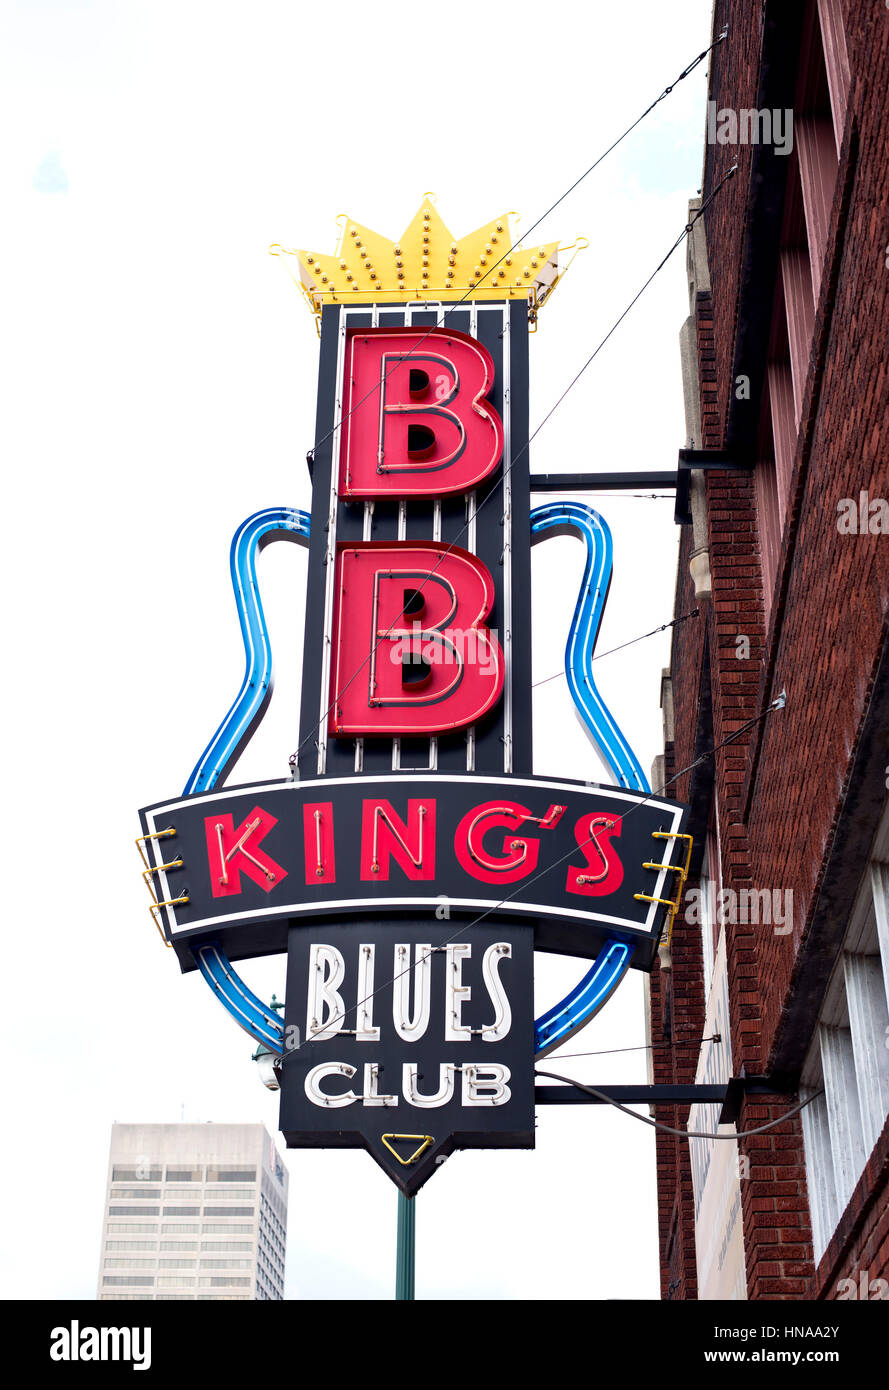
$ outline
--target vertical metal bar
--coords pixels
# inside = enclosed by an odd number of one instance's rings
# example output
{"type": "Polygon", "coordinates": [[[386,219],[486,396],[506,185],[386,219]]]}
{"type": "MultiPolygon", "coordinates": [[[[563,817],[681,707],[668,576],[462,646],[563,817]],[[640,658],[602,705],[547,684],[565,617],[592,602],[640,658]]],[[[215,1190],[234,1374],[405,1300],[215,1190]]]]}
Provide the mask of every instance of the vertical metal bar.
{"type": "Polygon", "coordinates": [[[512,610],[512,493],[511,382],[511,348],[509,304],[504,307],[502,336],[503,346],[502,372],[503,380],[503,413],[504,435],[503,470],[503,533],[504,537],[502,561],[503,569],[503,648],[505,668],[504,699],[504,773],[513,773],[513,684],[514,676],[512,654],[513,649],[512,636],[513,615],[512,610]]]}
{"type": "Polygon", "coordinates": [[[396,1300],[415,1300],[415,1199],[406,1197],[399,1189],[398,1193],[397,1228],[396,1280],[396,1300]]]}

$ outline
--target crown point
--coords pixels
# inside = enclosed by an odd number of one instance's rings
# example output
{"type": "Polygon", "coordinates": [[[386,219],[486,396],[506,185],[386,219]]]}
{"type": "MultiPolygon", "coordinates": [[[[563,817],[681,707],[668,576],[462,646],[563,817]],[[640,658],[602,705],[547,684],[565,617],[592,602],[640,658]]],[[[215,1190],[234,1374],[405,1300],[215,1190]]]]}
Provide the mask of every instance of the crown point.
{"type": "Polygon", "coordinates": [[[486,297],[533,298],[536,281],[538,289],[542,266],[556,271],[552,246],[515,250],[510,243],[509,215],[476,229],[459,243],[437,213],[433,216],[432,200],[427,194],[399,243],[340,218],[340,241],[331,256],[299,252],[303,278],[301,286],[317,316],[324,303],[337,302],[335,276],[341,300],[347,290],[362,291],[365,299],[377,298],[388,291],[425,298],[455,299],[463,295],[486,297]],[[431,270],[433,225],[439,238],[435,248],[436,273],[431,270]],[[346,247],[353,246],[361,258],[353,263],[346,247]],[[406,263],[409,258],[411,285],[408,291],[406,263]],[[456,269],[461,251],[464,263],[458,273],[456,269]],[[367,278],[360,272],[366,266],[367,278]],[[476,263],[472,270],[473,252],[476,263]]]}

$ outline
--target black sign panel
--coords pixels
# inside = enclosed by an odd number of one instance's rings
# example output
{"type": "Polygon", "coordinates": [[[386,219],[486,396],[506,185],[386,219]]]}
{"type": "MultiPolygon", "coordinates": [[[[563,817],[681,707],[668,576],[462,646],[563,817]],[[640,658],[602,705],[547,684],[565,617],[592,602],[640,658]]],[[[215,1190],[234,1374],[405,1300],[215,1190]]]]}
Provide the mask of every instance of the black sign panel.
{"type": "Polygon", "coordinates": [[[203,942],[216,940],[233,960],[286,950],[288,928],[324,917],[451,920],[493,913],[498,920],[532,920],[537,949],[594,958],[605,938],[633,942],[635,968],[650,969],[665,911],[657,901],[675,897],[675,865],[685,857],[672,836],[683,830],[684,806],[621,789],[543,778],[394,774],[256,784],[165,803],[142,812],[146,835],[172,829],[174,836],[149,841],[157,865],[181,859],[183,865],[157,874],[168,906],[163,908],[164,926],[184,969],[194,968],[192,951],[203,942]]]}
{"type": "Polygon", "coordinates": [[[291,930],[288,953],[286,1046],[281,1070],[280,1126],[289,1147],[365,1147],[407,1196],[412,1196],[456,1147],[534,1147],[532,983],[533,934],[530,926],[478,924],[462,935],[458,926],[445,940],[435,919],[420,926],[405,923],[388,930],[361,923],[332,927],[321,922],[291,930]]]}

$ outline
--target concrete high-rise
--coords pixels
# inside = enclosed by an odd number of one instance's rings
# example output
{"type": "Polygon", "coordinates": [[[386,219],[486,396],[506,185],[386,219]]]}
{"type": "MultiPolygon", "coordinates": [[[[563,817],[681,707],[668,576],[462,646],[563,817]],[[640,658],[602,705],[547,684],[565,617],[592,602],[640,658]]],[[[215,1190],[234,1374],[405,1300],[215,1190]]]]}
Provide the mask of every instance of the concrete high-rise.
{"type": "Polygon", "coordinates": [[[97,1297],[101,1300],[283,1300],[288,1186],[288,1175],[271,1136],[262,1124],[114,1124],[112,1130],[97,1297]]]}

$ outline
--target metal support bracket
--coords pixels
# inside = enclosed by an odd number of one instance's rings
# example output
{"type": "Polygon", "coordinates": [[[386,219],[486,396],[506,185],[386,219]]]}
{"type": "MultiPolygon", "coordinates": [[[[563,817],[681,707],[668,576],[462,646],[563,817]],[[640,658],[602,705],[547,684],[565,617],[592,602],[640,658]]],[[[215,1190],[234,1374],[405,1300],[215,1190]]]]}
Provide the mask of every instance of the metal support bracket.
{"type": "Polygon", "coordinates": [[[677,525],[692,525],[690,497],[690,483],[692,471],[713,469],[736,472],[750,472],[753,468],[753,461],[739,460],[736,454],[724,450],[680,448],[678,452],[678,469],[675,482],[676,492],[674,520],[677,525]]]}
{"type": "Polygon", "coordinates": [[[149,840],[157,840],[169,837],[175,837],[177,831],[171,827],[161,831],[137,837],[135,843],[145,866],[142,876],[152,900],[150,910],[156,927],[165,946],[172,949],[172,943],[167,940],[158,913],[163,907],[184,904],[190,900],[187,892],[173,899],[165,900],[158,900],[152,880],[154,874],[185,866],[182,857],[154,866],[150,865],[144,850],[145,843],[149,840]]]}
{"type": "Polygon", "coordinates": [[[651,838],[681,840],[687,841],[687,851],[684,865],[644,862],[643,867],[650,870],[667,870],[679,874],[675,899],[666,899],[639,893],[634,893],[634,899],[666,906],[670,911],[661,939],[661,944],[669,946],[675,917],[680,907],[685,884],[688,876],[693,846],[693,837],[686,833],[654,831],[651,838]]]}

